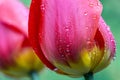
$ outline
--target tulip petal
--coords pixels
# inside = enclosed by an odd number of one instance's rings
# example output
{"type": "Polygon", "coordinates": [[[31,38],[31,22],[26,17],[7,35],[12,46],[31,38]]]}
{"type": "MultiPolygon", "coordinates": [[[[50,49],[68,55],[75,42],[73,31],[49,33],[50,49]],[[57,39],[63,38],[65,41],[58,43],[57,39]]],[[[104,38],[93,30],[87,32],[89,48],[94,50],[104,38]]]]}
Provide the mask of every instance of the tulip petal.
{"type": "Polygon", "coordinates": [[[83,0],[74,0],[76,1],[70,0],[32,0],[30,11],[29,28],[29,34],[32,45],[38,55],[48,67],[53,68],[55,68],[49,62],[54,63],[54,61],[57,61],[61,63],[70,67],[69,63],[67,60],[73,61],[77,61],[78,58],[76,58],[79,51],[77,50],[81,50],[83,46],[85,46],[88,44],[84,44],[82,43],[86,43],[87,40],[93,40],[95,34],[98,26],[98,21],[101,14],[102,7],[99,1],[100,0],[87,0],[89,1],[83,0]],[[43,50],[43,54],[40,53],[42,52],[43,50]]]}
{"type": "Polygon", "coordinates": [[[1,66],[0,67],[4,67],[3,68],[5,67],[3,66],[10,65],[12,61],[10,55],[9,57],[8,52],[10,54],[15,52],[12,52],[16,50],[21,47],[20,46],[22,43],[23,38],[24,40],[24,36],[20,34],[16,34],[18,33],[12,31],[9,29],[5,27],[5,25],[0,23],[0,38],[1,36],[0,43],[0,53],[1,51],[0,57],[1,61],[0,62],[1,66]],[[3,62],[7,61],[6,62],[6,63],[3,62]]]}
{"type": "MultiPolygon", "coordinates": [[[[116,47],[114,38],[112,34],[108,25],[107,26],[105,22],[102,18],[102,16],[99,21],[99,27],[98,28],[100,32],[103,37],[104,41],[104,43],[101,41],[100,44],[104,44],[104,48],[103,53],[102,52],[103,56],[101,60],[94,70],[94,72],[97,72],[104,68],[109,64],[110,64],[111,61],[115,55],[115,47],[116,47]]],[[[100,37],[99,41],[101,39],[100,37]]]]}
{"type": "MultiPolygon", "coordinates": [[[[51,0],[32,0],[30,11],[29,28],[29,35],[31,43],[34,49],[41,60],[51,69],[57,70],[55,71],[58,72],[74,77],[80,76],[89,72],[96,72],[104,68],[103,62],[106,66],[109,62],[110,56],[113,56],[115,50],[112,48],[115,47],[113,39],[106,31],[105,26],[106,25],[103,25],[101,17],[100,19],[101,14],[102,6],[98,0],[51,0]],[[110,51],[111,52],[113,53],[111,55],[110,51]],[[113,41],[112,43],[109,41],[113,41]],[[103,52],[106,51],[107,49],[107,52],[103,52]],[[105,59],[103,58],[106,57],[105,59]],[[98,66],[97,68],[95,67],[98,66]]],[[[108,31],[109,32],[111,33],[112,32],[108,31]]]]}
{"type": "Polygon", "coordinates": [[[55,68],[45,57],[41,50],[41,46],[37,43],[39,43],[39,27],[40,25],[42,29],[42,24],[38,24],[41,23],[43,23],[43,20],[41,19],[43,19],[41,14],[39,13],[41,13],[40,8],[41,0],[32,0],[31,7],[30,8],[29,23],[29,36],[31,44],[39,57],[40,57],[41,61],[45,63],[44,64],[50,68],[50,69],[54,70],[55,68]]]}

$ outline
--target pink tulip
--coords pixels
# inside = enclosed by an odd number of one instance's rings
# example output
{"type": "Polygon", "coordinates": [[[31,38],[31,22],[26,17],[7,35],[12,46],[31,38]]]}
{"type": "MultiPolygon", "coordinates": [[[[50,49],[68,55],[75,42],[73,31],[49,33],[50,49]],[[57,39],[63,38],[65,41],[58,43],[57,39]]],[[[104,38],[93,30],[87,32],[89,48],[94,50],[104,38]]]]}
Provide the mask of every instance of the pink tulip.
{"type": "Polygon", "coordinates": [[[99,0],[32,0],[31,7],[30,6],[29,25],[29,35],[31,43],[36,53],[46,66],[50,68],[50,69],[62,74],[68,75],[74,77],[79,77],[88,73],[94,73],[99,71],[105,68],[110,62],[113,59],[115,51],[115,42],[112,34],[109,29],[109,28],[100,16],[102,11],[102,6],[99,0]]]}
{"type": "Polygon", "coordinates": [[[28,30],[27,32],[28,24],[28,14],[29,10],[18,0],[0,0],[0,70],[4,73],[8,75],[15,76],[24,76],[29,75],[30,72],[34,71],[38,72],[39,71],[43,68],[43,66],[37,57],[35,56],[33,51],[29,43],[28,38],[28,30]],[[39,68],[38,66],[39,64],[39,68]]]}

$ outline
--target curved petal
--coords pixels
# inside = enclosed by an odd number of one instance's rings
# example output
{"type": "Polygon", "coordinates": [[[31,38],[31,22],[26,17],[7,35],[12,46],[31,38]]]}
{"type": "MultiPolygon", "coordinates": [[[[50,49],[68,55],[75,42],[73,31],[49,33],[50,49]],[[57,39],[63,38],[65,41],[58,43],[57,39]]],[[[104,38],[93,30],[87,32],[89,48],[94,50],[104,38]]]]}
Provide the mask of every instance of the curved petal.
{"type": "Polygon", "coordinates": [[[105,41],[105,47],[110,50],[111,54],[110,55],[111,58],[113,58],[115,54],[115,48],[116,50],[115,46],[116,48],[115,41],[114,37],[111,31],[110,30],[109,26],[107,25],[106,24],[104,20],[103,20],[101,16],[99,23],[99,29],[101,33],[102,34],[105,41]]]}
{"type": "Polygon", "coordinates": [[[35,51],[40,58],[43,63],[48,67],[53,70],[54,69],[56,68],[45,58],[45,57],[41,50],[41,46],[39,44],[39,27],[41,26],[42,28],[43,23],[42,25],[43,21],[42,18],[43,20],[41,13],[40,15],[41,11],[40,8],[41,0],[32,0],[31,7],[30,7],[29,22],[29,30],[28,28],[29,33],[29,37],[31,44],[33,47],[35,51]]]}
{"type": "Polygon", "coordinates": [[[114,38],[112,34],[108,25],[106,25],[106,24],[102,17],[101,17],[99,21],[99,25],[98,29],[104,40],[104,42],[103,42],[100,37],[99,39],[99,43],[100,41],[101,46],[105,46],[101,49],[104,50],[102,54],[103,54],[103,56],[101,60],[97,66],[96,67],[94,71],[95,72],[101,71],[100,70],[105,68],[105,67],[109,65],[115,54],[115,47],[116,47],[114,38]]]}

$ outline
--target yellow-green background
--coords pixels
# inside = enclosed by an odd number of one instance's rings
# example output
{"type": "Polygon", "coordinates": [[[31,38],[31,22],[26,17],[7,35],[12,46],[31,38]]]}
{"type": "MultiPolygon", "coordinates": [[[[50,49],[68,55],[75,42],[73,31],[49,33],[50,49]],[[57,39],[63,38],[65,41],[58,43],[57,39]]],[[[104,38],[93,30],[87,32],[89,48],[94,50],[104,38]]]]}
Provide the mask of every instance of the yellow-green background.
{"type": "MultiPolygon", "coordinates": [[[[110,26],[111,30],[113,33],[115,37],[117,45],[116,58],[111,64],[111,65],[102,71],[95,74],[95,80],[120,80],[120,52],[119,54],[120,50],[120,0],[101,0],[101,1],[103,5],[103,10],[102,15],[108,25],[110,26]]],[[[51,71],[46,68],[40,75],[39,73],[39,80],[85,80],[82,78],[72,78],[65,76],[56,74],[55,72],[51,71]]],[[[7,76],[3,75],[5,74],[0,73],[0,80],[29,80],[31,79],[27,77],[19,79],[11,78],[7,76]]],[[[29,6],[30,2],[30,0],[20,0],[22,1],[26,4],[25,5],[29,6]]],[[[17,10],[17,7],[16,8],[17,10]]]]}

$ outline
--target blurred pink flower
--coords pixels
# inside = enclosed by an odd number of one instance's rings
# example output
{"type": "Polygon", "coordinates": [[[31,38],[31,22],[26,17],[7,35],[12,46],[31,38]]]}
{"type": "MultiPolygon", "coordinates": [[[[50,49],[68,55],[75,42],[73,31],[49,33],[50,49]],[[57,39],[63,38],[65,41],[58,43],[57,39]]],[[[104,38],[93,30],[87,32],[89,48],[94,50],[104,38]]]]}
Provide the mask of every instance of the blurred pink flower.
{"type": "Polygon", "coordinates": [[[29,10],[18,0],[0,0],[0,39],[0,70],[6,74],[13,76],[22,76],[29,75],[29,73],[33,71],[37,71],[38,72],[43,66],[40,61],[34,54],[28,40],[28,16],[29,10]]]}

